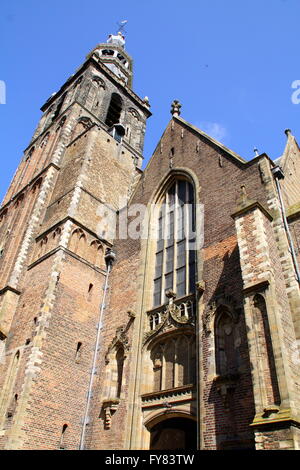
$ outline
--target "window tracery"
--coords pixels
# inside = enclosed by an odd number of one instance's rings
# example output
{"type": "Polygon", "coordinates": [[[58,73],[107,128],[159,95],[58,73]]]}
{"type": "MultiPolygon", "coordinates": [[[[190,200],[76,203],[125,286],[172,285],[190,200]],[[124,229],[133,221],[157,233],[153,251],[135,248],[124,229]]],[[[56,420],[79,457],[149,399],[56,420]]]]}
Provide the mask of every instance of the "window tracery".
{"type": "Polygon", "coordinates": [[[150,352],[150,356],[152,363],[153,376],[152,385],[153,392],[185,386],[183,385],[191,385],[195,383],[196,360],[196,353],[194,335],[178,334],[179,335],[166,337],[152,348],[150,352]]]}

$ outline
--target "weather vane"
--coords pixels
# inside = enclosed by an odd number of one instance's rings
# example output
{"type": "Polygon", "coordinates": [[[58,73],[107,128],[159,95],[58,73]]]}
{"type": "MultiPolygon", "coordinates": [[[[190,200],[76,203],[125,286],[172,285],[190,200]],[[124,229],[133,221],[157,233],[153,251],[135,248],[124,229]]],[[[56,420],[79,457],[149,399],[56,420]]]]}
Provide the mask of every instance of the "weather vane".
{"type": "Polygon", "coordinates": [[[126,23],[127,25],[128,20],[124,20],[117,23],[118,24],[118,28],[117,33],[119,32],[124,33],[126,33],[125,28],[124,30],[126,23]]]}

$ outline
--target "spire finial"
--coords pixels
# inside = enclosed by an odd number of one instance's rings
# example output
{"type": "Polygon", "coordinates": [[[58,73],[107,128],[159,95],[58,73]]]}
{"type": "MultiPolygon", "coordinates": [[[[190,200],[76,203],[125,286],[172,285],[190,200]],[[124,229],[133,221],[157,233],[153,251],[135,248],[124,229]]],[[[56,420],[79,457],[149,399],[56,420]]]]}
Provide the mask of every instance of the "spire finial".
{"type": "Polygon", "coordinates": [[[117,34],[121,33],[121,34],[126,32],[125,29],[124,30],[126,23],[127,25],[128,20],[123,20],[119,22],[118,23],[117,22],[118,26],[117,34]]]}
{"type": "Polygon", "coordinates": [[[254,151],[256,157],[259,156],[259,153],[257,148],[255,146],[254,151]]]}
{"type": "Polygon", "coordinates": [[[288,129],[284,129],[286,130],[284,131],[287,137],[290,135],[291,135],[291,129],[287,128],[288,129]]]}
{"type": "Polygon", "coordinates": [[[172,305],[174,301],[174,300],[176,297],[176,293],[170,289],[166,292],[166,296],[169,300],[169,305],[172,305]]]}
{"type": "Polygon", "coordinates": [[[118,30],[116,35],[111,34],[108,36],[107,43],[115,44],[123,48],[124,50],[125,46],[125,43],[124,28],[128,21],[126,20],[124,20],[118,23],[118,30]]]}
{"type": "Polygon", "coordinates": [[[173,116],[178,117],[180,114],[180,110],[181,106],[182,106],[178,100],[174,100],[171,105],[171,113],[173,116]]]}

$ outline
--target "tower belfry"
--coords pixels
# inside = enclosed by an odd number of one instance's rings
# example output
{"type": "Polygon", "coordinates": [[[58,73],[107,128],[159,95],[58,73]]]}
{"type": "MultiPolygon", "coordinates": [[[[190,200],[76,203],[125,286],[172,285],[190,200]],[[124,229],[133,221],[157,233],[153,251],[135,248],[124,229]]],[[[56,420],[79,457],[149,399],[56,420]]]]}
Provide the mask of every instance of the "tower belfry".
{"type": "Polygon", "coordinates": [[[120,79],[128,86],[131,87],[132,85],[132,60],[130,56],[125,52],[125,38],[121,32],[116,35],[110,34],[108,37],[107,42],[99,44],[93,49],[90,55],[93,55],[100,60],[104,64],[120,79]]]}

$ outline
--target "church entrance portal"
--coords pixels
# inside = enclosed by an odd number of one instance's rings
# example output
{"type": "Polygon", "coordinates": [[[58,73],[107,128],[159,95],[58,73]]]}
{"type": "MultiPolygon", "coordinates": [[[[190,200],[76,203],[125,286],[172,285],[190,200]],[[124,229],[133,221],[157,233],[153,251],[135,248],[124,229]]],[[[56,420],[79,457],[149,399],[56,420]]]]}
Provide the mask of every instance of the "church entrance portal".
{"type": "Polygon", "coordinates": [[[187,418],[170,418],[156,424],[150,431],[151,435],[150,442],[150,450],[163,450],[186,449],[197,449],[197,425],[195,421],[187,418]]]}

